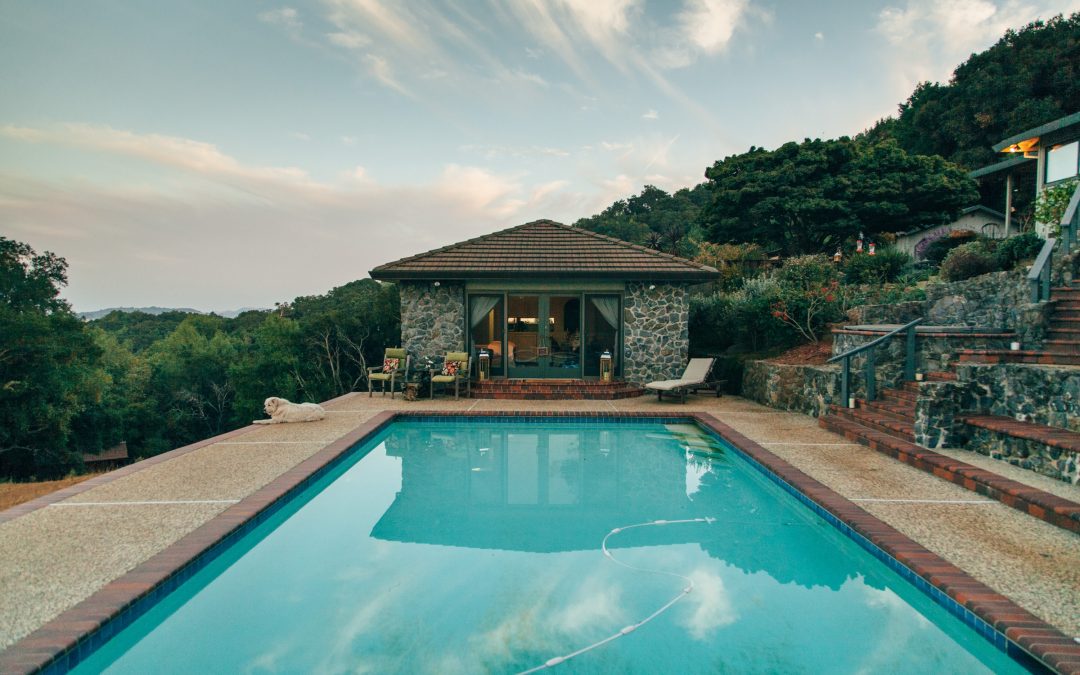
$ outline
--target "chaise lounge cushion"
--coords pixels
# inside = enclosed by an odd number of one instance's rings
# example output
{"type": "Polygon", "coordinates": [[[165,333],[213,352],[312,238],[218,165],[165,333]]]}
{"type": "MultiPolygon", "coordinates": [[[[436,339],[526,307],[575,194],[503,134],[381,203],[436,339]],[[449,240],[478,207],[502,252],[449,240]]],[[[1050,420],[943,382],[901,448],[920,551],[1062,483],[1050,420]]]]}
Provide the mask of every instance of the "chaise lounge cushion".
{"type": "Polygon", "coordinates": [[[681,378],[673,380],[666,380],[647,383],[645,387],[649,389],[664,391],[673,391],[704,383],[714,362],[712,358],[695,358],[690,360],[681,378]]]}

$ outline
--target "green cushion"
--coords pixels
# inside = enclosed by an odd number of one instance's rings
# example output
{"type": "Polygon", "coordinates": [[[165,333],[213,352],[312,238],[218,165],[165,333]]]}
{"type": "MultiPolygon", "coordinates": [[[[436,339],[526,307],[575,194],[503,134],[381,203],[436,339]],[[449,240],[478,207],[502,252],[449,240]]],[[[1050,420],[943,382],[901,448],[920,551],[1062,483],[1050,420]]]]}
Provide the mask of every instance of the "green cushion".
{"type": "Polygon", "coordinates": [[[401,360],[401,367],[404,368],[404,363],[407,357],[406,350],[402,348],[386,348],[384,355],[384,359],[390,359],[395,358],[401,360]]]}
{"type": "Polygon", "coordinates": [[[468,354],[465,352],[448,352],[445,359],[447,361],[453,361],[466,362],[468,359],[468,354]]]}
{"type": "Polygon", "coordinates": [[[384,373],[373,373],[369,375],[369,379],[374,380],[383,380],[387,381],[391,379],[392,374],[384,373]]]}
{"type": "Polygon", "coordinates": [[[450,383],[455,381],[455,376],[443,375],[435,375],[431,377],[431,381],[435,383],[450,383]]]}

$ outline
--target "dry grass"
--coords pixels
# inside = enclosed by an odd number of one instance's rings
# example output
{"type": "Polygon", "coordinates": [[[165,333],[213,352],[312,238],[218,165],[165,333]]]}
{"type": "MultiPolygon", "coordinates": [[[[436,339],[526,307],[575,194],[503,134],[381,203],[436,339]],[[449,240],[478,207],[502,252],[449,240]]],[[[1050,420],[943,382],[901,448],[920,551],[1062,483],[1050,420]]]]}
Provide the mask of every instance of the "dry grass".
{"type": "Polygon", "coordinates": [[[59,480],[25,483],[0,483],[0,511],[37,498],[63,488],[71,486],[101,474],[99,473],[92,473],[83,475],[70,477],[59,480]]]}

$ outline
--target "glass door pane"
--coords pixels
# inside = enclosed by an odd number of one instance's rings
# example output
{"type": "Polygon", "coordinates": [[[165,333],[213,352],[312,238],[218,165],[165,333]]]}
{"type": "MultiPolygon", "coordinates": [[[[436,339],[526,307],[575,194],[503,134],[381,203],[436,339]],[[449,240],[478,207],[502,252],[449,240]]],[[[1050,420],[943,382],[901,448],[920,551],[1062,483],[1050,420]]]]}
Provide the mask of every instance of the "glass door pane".
{"type": "Polygon", "coordinates": [[[597,378],[600,374],[600,356],[606,350],[611,352],[613,359],[613,374],[620,374],[621,360],[619,350],[619,325],[621,321],[620,299],[618,295],[586,295],[584,317],[584,376],[597,378]]]}
{"type": "Polygon", "coordinates": [[[580,353],[581,335],[581,301],[579,296],[550,295],[546,297],[547,303],[547,320],[544,327],[547,332],[544,342],[548,350],[546,376],[554,378],[563,378],[572,379],[579,378],[581,373],[580,353]]]}
{"type": "Polygon", "coordinates": [[[506,352],[509,376],[519,378],[541,377],[542,373],[542,364],[540,359],[541,341],[540,325],[541,318],[540,295],[509,295],[507,301],[507,347],[506,352]]]}
{"type": "Polygon", "coordinates": [[[503,337],[504,331],[503,308],[503,300],[501,295],[471,295],[470,300],[469,320],[473,362],[477,365],[479,352],[482,348],[491,354],[491,376],[501,376],[505,374],[503,354],[503,337]]]}

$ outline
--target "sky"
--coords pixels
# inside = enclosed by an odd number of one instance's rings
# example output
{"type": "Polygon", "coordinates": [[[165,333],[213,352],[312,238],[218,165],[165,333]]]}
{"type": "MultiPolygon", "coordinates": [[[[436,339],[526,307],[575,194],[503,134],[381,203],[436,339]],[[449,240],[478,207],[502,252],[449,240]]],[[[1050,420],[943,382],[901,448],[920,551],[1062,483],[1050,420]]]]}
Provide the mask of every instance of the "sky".
{"type": "Polygon", "coordinates": [[[9,0],[0,7],[0,235],[64,256],[71,267],[64,295],[76,310],[154,305],[216,310],[269,306],[364,278],[378,264],[541,218],[572,223],[652,184],[670,190],[696,185],[710,164],[754,146],[772,148],[790,140],[851,135],[894,113],[919,81],[946,81],[957,64],[996,42],[1006,29],[1080,9],[1080,0],[318,0],[307,2],[122,2],[118,0],[9,0]]]}

